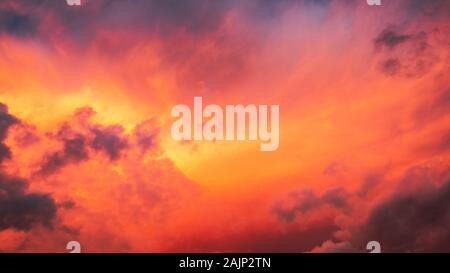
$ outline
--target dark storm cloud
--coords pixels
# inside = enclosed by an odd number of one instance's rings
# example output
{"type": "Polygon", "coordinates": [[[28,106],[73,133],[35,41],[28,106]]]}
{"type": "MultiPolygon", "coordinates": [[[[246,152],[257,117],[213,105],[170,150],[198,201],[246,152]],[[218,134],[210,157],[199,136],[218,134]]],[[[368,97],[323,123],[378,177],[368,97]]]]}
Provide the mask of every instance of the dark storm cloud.
{"type": "Polygon", "coordinates": [[[450,252],[450,231],[448,227],[450,226],[450,180],[442,186],[409,194],[402,194],[391,199],[380,205],[373,210],[369,218],[362,231],[366,239],[373,238],[379,241],[382,245],[385,251],[404,252],[421,251],[450,252]]]}
{"type": "Polygon", "coordinates": [[[0,230],[12,228],[14,229],[27,231],[37,224],[42,224],[48,228],[52,228],[52,222],[56,215],[57,209],[56,205],[53,199],[50,195],[42,193],[25,193],[28,184],[27,181],[17,178],[8,177],[0,174],[0,230]]]}
{"type": "Polygon", "coordinates": [[[390,49],[392,49],[405,42],[409,40],[411,37],[410,35],[406,35],[397,33],[393,30],[389,29],[385,29],[376,37],[375,41],[375,45],[378,47],[386,47],[390,49]]]}
{"type": "Polygon", "coordinates": [[[62,148],[58,151],[48,154],[44,158],[40,168],[37,172],[38,175],[50,175],[58,171],[62,168],[70,164],[74,164],[89,160],[89,150],[91,149],[105,153],[111,161],[119,159],[122,151],[128,148],[128,139],[122,135],[123,129],[121,126],[117,125],[106,127],[90,123],[89,118],[96,113],[90,107],[86,107],[77,110],[73,116],[88,129],[86,130],[76,130],[67,123],[62,124],[54,137],[57,141],[62,142],[62,148]]]}
{"type": "Polygon", "coordinates": [[[8,109],[6,105],[2,103],[0,103],[0,163],[7,159],[11,158],[11,154],[10,150],[3,142],[7,136],[7,132],[10,126],[19,122],[19,120],[13,116],[8,113],[8,109]]]}
{"type": "Polygon", "coordinates": [[[0,163],[4,161],[6,159],[10,159],[11,157],[11,153],[10,149],[5,145],[6,144],[0,143],[0,163]]]}
{"type": "MultiPolygon", "coordinates": [[[[359,225],[349,229],[345,224],[339,232],[349,234],[348,240],[340,240],[331,235],[326,242],[314,248],[314,251],[325,252],[333,251],[354,252],[366,251],[365,247],[368,241],[379,241],[383,252],[450,252],[450,246],[450,189],[450,168],[438,171],[432,167],[416,166],[406,170],[401,180],[389,182],[395,187],[393,193],[388,197],[380,201],[370,209],[367,219],[359,225]]],[[[328,198],[326,193],[320,198],[315,197],[309,204],[320,204],[319,199],[326,200],[338,208],[341,201],[351,199],[352,195],[338,188],[330,191],[332,198],[328,198]]],[[[376,172],[366,177],[360,191],[355,192],[360,198],[367,194],[361,194],[363,188],[371,188],[383,178],[385,172],[376,172]]],[[[285,213],[290,212],[293,220],[296,213],[295,209],[282,211],[285,213]]],[[[342,215],[351,217],[350,210],[341,210],[342,215]]],[[[365,202],[364,198],[359,200],[365,202]]]]}
{"type": "MultiPolygon", "coordinates": [[[[49,194],[41,193],[27,193],[28,181],[20,178],[10,177],[4,174],[0,170],[0,231],[11,228],[28,231],[36,224],[41,224],[51,229],[53,219],[54,219],[57,209],[54,201],[49,194]]],[[[0,103],[0,161],[11,157],[10,149],[2,142],[5,140],[9,127],[18,122],[18,119],[8,113],[8,109],[6,105],[0,103]]]]}
{"type": "Polygon", "coordinates": [[[46,156],[42,165],[38,173],[42,175],[48,175],[53,173],[70,163],[77,163],[88,159],[88,152],[86,146],[86,140],[84,136],[80,134],[74,134],[76,135],[66,138],[62,139],[63,143],[63,147],[62,151],[55,152],[51,154],[46,156]]]}
{"type": "Polygon", "coordinates": [[[86,143],[85,137],[79,134],[77,134],[72,138],[64,140],[64,150],[63,150],[66,157],[73,160],[78,161],[84,160],[88,158],[88,154],[85,147],[86,143]]]}
{"type": "Polygon", "coordinates": [[[11,9],[0,9],[0,33],[7,34],[16,37],[21,38],[33,35],[36,33],[36,24],[33,17],[25,14],[21,14],[11,9]]]}
{"type": "Polygon", "coordinates": [[[62,143],[62,147],[54,152],[47,154],[43,159],[40,167],[36,174],[45,176],[53,174],[70,164],[76,164],[88,160],[97,152],[105,155],[111,161],[119,160],[124,152],[129,149],[135,147],[143,154],[151,150],[157,150],[159,147],[158,139],[159,129],[153,120],[145,121],[134,128],[131,135],[124,134],[124,128],[120,125],[115,125],[105,126],[91,122],[91,118],[95,115],[95,111],[89,107],[84,107],[75,111],[73,119],[63,123],[56,132],[47,134],[51,140],[62,143]]]}
{"type": "Polygon", "coordinates": [[[380,242],[384,252],[446,252],[450,251],[450,198],[450,170],[439,173],[424,167],[415,167],[406,171],[405,175],[398,185],[398,189],[392,196],[373,208],[369,215],[368,219],[354,234],[354,245],[363,245],[363,243],[372,240],[376,240],[380,242]]]}
{"type": "Polygon", "coordinates": [[[3,141],[6,137],[7,131],[10,126],[19,122],[19,120],[13,116],[9,114],[8,109],[8,108],[5,104],[1,103],[0,104],[0,141],[3,141]]]}
{"type": "Polygon", "coordinates": [[[277,202],[274,207],[273,210],[278,217],[283,220],[290,222],[294,220],[299,214],[303,214],[320,207],[324,205],[330,205],[338,209],[347,209],[349,208],[347,200],[349,196],[346,190],[340,187],[335,187],[329,189],[320,196],[317,196],[313,191],[309,190],[305,190],[298,192],[294,192],[290,193],[286,202],[277,202]]]}
{"type": "Polygon", "coordinates": [[[94,150],[102,151],[107,154],[110,160],[115,160],[119,159],[121,152],[128,147],[128,140],[121,135],[123,130],[121,126],[112,126],[104,128],[98,126],[91,129],[91,130],[94,135],[94,137],[92,141],[91,146],[94,150]]]}

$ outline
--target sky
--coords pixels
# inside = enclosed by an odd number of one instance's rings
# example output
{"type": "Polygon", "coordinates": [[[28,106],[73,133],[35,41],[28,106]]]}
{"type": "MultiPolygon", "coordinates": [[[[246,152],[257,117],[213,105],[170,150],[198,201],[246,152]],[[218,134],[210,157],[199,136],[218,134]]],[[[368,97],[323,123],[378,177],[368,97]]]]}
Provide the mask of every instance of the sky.
{"type": "Polygon", "coordinates": [[[62,0],[3,0],[0,7],[0,252],[66,252],[66,242],[79,241],[83,252],[366,252],[367,241],[379,241],[383,252],[450,252],[450,24],[450,2],[445,0],[383,0],[381,6],[369,6],[364,0],[216,0],[83,0],[81,6],[69,6],[62,0]],[[178,104],[192,105],[194,96],[202,96],[204,104],[280,105],[280,142],[277,151],[261,152],[256,141],[174,141],[171,137],[171,108],[178,104]]]}

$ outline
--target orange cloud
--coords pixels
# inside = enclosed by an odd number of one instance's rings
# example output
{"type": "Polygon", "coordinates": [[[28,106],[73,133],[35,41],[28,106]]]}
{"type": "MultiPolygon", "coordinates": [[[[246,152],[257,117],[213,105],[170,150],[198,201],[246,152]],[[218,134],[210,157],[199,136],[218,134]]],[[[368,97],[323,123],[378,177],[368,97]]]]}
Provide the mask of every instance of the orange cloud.
{"type": "Polygon", "coordinates": [[[62,1],[34,1],[2,1],[0,8],[0,99],[5,105],[0,107],[0,251],[65,252],[65,242],[79,240],[84,251],[280,251],[363,251],[367,240],[380,240],[387,251],[446,251],[445,241],[448,212],[445,207],[449,165],[449,25],[448,1],[391,1],[378,8],[367,6],[364,1],[180,1],[89,1],[81,7],[71,8],[62,1]],[[280,146],[276,152],[261,153],[254,142],[174,142],[170,136],[170,109],[177,104],[191,104],[194,96],[202,96],[206,104],[280,104],[280,146]],[[431,208],[432,220],[424,216],[427,208],[431,208]],[[391,234],[383,233],[383,225],[389,226],[391,234]],[[412,227],[405,230],[396,219],[412,227]]]}

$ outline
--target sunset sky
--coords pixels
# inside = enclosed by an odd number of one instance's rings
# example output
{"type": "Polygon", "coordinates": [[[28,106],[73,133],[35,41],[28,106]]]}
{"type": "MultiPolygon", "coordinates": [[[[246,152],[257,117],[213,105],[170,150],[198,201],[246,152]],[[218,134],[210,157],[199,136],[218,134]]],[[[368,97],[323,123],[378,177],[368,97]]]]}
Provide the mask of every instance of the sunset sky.
{"type": "Polygon", "coordinates": [[[364,252],[368,241],[379,241],[384,252],[450,252],[450,0],[382,0],[382,6],[370,6],[363,0],[83,0],[81,6],[68,6],[64,0],[1,0],[0,9],[0,252],[66,252],[66,242],[79,241],[84,252],[364,252]],[[260,152],[260,141],[174,141],[169,133],[172,124],[171,109],[178,104],[193,105],[193,96],[202,96],[204,104],[280,105],[280,143],[277,151],[260,152]]]}

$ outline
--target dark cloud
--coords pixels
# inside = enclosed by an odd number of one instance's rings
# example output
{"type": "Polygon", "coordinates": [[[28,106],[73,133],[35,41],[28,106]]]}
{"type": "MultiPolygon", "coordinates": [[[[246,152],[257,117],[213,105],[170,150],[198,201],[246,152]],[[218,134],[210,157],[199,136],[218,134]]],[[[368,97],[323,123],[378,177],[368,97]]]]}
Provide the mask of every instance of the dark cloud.
{"type": "Polygon", "coordinates": [[[36,174],[41,175],[51,175],[69,164],[74,164],[89,160],[91,152],[98,152],[106,155],[109,160],[114,161],[120,159],[123,152],[133,146],[137,148],[143,154],[151,150],[155,151],[159,151],[159,145],[158,141],[159,129],[153,120],[146,121],[136,126],[130,135],[125,135],[123,126],[117,125],[104,126],[99,124],[92,123],[91,119],[95,112],[91,107],[84,107],[75,111],[73,120],[63,123],[55,134],[49,132],[48,136],[52,139],[62,143],[62,148],[45,156],[39,169],[36,174]]]}
{"type": "Polygon", "coordinates": [[[70,163],[77,163],[88,159],[88,152],[86,146],[86,140],[84,136],[80,134],[74,134],[76,135],[66,138],[62,139],[63,143],[63,147],[62,151],[55,152],[45,157],[44,161],[38,173],[42,175],[48,175],[53,173],[70,163]]]}
{"type": "MultiPolygon", "coordinates": [[[[340,232],[349,235],[348,240],[335,239],[335,233],[311,250],[317,251],[334,251],[355,252],[364,251],[368,241],[377,241],[381,243],[383,252],[450,252],[450,246],[450,188],[450,169],[438,171],[434,168],[417,166],[406,170],[401,181],[391,181],[394,191],[390,196],[380,201],[374,206],[370,208],[367,219],[359,225],[349,228],[345,223],[341,228],[340,232]]],[[[318,196],[309,190],[294,193],[282,203],[276,203],[275,212],[280,219],[291,222],[300,214],[307,212],[325,205],[330,205],[340,209],[338,215],[350,219],[354,216],[349,208],[349,200],[356,198],[355,202],[363,202],[368,192],[383,179],[384,172],[375,172],[368,175],[364,180],[359,190],[352,194],[341,188],[333,188],[318,196]]]]}
{"type": "Polygon", "coordinates": [[[329,189],[320,196],[318,196],[312,191],[308,189],[306,190],[295,192],[290,193],[286,201],[282,202],[277,202],[274,207],[273,210],[278,217],[283,220],[290,222],[294,220],[299,214],[303,214],[320,207],[324,205],[330,205],[338,209],[342,209],[346,210],[349,209],[348,202],[349,195],[346,190],[340,187],[334,187],[329,189]]]}
{"type": "MultiPolygon", "coordinates": [[[[56,214],[57,209],[54,200],[50,195],[43,193],[27,193],[28,182],[23,179],[10,177],[0,172],[0,230],[12,228],[19,230],[30,230],[36,224],[41,224],[51,229],[53,219],[56,214]]],[[[0,161],[11,157],[10,150],[3,142],[6,137],[7,131],[10,126],[18,122],[18,119],[8,113],[7,105],[0,104],[0,161]]]]}
{"type": "Polygon", "coordinates": [[[374,42],[377,49],[387,48],[387,51],[379,51],[385,57],[380,66],[383,73],[390,76],[409,78],[413,78],[422,77],[432,70],[435,65],[442,60],[436,57],[432,49],[434,45],[443,46],[443,42],[437,42],[432,40],[442,40],[440,39],[432,39],[440,36],[440,31],[437,29],[429,30],[428,32],[422,31],[410,35],[400,34],[390,28],[387,28],[380,33],[374,42]],[[394,50],[398,48],[402,50],[394,50]],[[435,43],[441,43],[440,45],[435,43]]]}
{"type": "Polygon", "coordinates": [[[11,9],[0,9],[0,33],[8,34],[9,35],[20,38],[31,36],[36,33],[36,25],[34,21],[33,17],[28,15],[19,13],[11,9]]]}
{"type": "Polygon", "coordinates": [[[397,75],[401,68],[401,66],[400,62],[398,58],[389,58],[382,63],[382,71],[386,74],[392,76],[397,75]]]}
{"type": "Polygon", "coordinates": [[[9,127],[19,122],[19,120],[13,116],[8,113],[8,109],[6,105],[2,103],[0,103],[0,163],[7,159],[11,158],[11,154],[10,150],[3,142],[6,138],[9,127]]]}
{"type": "Polygon", "coordinates": [[[439,171],[426,167],[417,166],[407,170],[401,180],[396,183],[396,190],[391,196],[385,199],[372,208],[366,221],[351,232],[351,245],[360,246],[356,249],[362,250],[366,243],[373,240],[380,242],[383,252],[446,252],[450,251],[450,208],[450,170],[439,171]]]}
{"type": "Polygon", "coordinates": [[[85,137],[80,134],[77,134],[72,138],[64,140],[64,154],[67,159],[76,161],[77,162],[84,160],[88,158],[88,154],[85,147],[86,143],[85,137]]]}
{"type": "Polygon", "coordinates": [[[298,213],[304,213],[312,209],[317,207],[321,204],[321,200],[317,197],[313,191],[309,190],[305,190],[297,192],[293,192],[289,194],[290,204],[278,203],[274,206],[274,211],[278,216],[281,219],[289,222],[294,220],[298,213]]]}
{"type": "Polygon", "coordinates": [[[128,147],[128,140],[124,137],[122,135],[123,128],[119,126],[110,126],[105,128],[97,126],[91,129],[91,130],[94,135],[91,145],[93,149],[105,152],[108,156],[110,160],[115,160],[119,159],[121,152],[128,147]]]}
{"type": "Polygon", "coordinates": [[[324,203],[329,204],[337,208],[341,209],[348,208],[347,197],[348,199],[349,195],[346,190],[340,187],[336,187],[329,189],[323,194],[322,199],[324,203]]]}
{"type": "Polygon", "coordinates": [[[384,251],[389,252],[450,252],[450,219],[450,180],[441,187],[430,187],[429,189],[416,192],[398,195],[376,207],[371,213],[368,220],[360,232],[365,240],[373,239],[379,241],[382,245],[384,251]]]}
{"type": "Polygon", "coordinates": [[[31,229],[36,224],[42,224],[48,228],[52,228],[52,222],[55,217],[57,210],[56,204],[50,195],[42,193],[25,193],[28,184],[27,181],[17,178],[8,177],[0,174],[0,230],[12,228],[26,231],[31,229]]]}
{"type": "Polygon", "coordinates": [[[9,148],[5,145],[2,143],[0,143],[0,163],[2,162],[6,159],[10,159],[11,157],[11,152],[9,148]]]}
{"type": "Polygon", "coordinates": [[[18,123],[19,121],[17,118],[9,114],[8,109],[8,108],[5,104],[1,103],[0,104],[0,141],[3,141],[6,137],[8,128],[14,124],[18,123]]]}
{"type": "Polygon", "coordinates": [[[410,35],[399,34],[394,31],[395,30],[388,29],[384,29],[378,36],[375,40],[375,45],[378,47],[386,47],[390,49],[392,49],[405,42],[412,38],[411,37],[410,35]]]}

